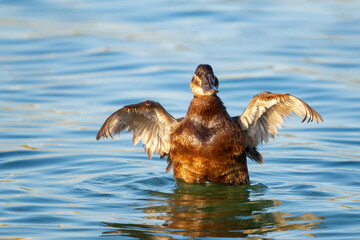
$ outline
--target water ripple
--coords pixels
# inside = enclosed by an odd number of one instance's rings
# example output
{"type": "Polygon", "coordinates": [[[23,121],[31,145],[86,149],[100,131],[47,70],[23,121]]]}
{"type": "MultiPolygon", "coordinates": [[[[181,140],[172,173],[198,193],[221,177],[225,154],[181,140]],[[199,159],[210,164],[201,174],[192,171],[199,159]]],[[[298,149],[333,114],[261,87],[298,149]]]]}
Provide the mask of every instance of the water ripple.
{"type": "Polygon", "coordinates": [[[1,1],[0,6],[0,180],[0,239],[99,239],[99,237],[133,239],[243,238],[254,239],[311,239],[315,237],[329,239],[359,239],[357,220],[360,216],[359,185],[360,143],[359,54],[360,46],[359,1],[301,1],[296,4],[283,1],[206,1],[177,2],[163,1],[45,1],[40,2],[1,1]],[[96,133],[108,115],[125,105],[149,99],[159,101],[174,117],[184,117],[192,95],[188,86],[194,69],[200,63],[210,63],[220,81],[219,95],[232,116],[241,114],[253,96],[261,91],[288,92],[306,101],[324,117],[322,124],[301,124],[298,118],[287,119],[276,140],[258,147],[266,160],[263,166],[249,161],[251,184],[247,186],[227,186],[215,184],[202,184],[198,185],[175,183],[172,173],[165,173],[166,162],[155,155],[150,161],[140,145],[132,147],[130,134],[123,134],[113,140],[95,141],[96,133]]]}

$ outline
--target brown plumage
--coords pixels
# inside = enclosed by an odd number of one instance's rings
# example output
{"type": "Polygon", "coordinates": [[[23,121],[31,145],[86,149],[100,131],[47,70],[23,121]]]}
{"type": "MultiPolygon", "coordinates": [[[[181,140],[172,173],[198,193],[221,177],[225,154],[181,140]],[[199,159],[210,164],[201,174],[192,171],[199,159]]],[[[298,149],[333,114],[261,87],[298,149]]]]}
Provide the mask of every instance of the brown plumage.
{"type": "Polygon", "coordinates": [[[259,163],[263,163],[263,158],[256,148],[260,144],[274,137],[284,121],[284,117],[294,113],[305,120],[318,122],[322,120],[321,116],[302,100],[288,94],[276,94],[268,92],[262,92],[254,97],[241,116],[230,117],[221,100],[217,95],[219,82],[210,65],[199,65],[196,70],[190,83],[191,89],[194,95],[185,117],[178,119],[173,118],[159,103],[148,100],[140,103],[126,106],[111,115],[105,122],[99,131],[96,138],[107,137],[120,133],[125,130],[133,132],[133,144],[136,145],[141,139],[150,160],[154,152],[160,154],[161,158],[168,156],[168,166],[166,170],[169,171],[173,168],[175,179],[191,183],[210,182],[216,182],[230,184],[249,184],[249,177],[246,160],[246,156],[259,163]]]}

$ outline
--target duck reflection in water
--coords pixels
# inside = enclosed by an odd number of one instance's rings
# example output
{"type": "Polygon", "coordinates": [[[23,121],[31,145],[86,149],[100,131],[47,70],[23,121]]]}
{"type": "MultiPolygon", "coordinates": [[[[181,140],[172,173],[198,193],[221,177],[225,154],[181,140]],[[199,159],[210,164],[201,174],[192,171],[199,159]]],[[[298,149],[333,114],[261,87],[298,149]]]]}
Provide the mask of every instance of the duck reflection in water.
{"type": "MultiPolygon", "coordinates": [[[[257,199],[265,194],[266,188],[264,185],[260,184],[244,186],[226,186],[219,184],[195,184],[188,185],[184,183],[180,183],[173,193],[167,194],[160,192],[152,191],[146,194],[152,195],[144,207],[137,208],[144,215],[142,223],[131,224],[113,223],[107,222],[104,224],[112,229],[103,233],[106,236],[112,236],[117,235],[133,237],[137,239],[181,239],[185,236],[194,238],[199,237],[217,237],[240,238],[262,236],[272,232],[295,230],[311,230],[319,227],[322,223],[323,217],[318,217],[311,213],[304,214],[299,216],[293,216],[292,213],[280,212],[276,210],[282,203],[276,200],[260,200],[250,201],[250,195],[255,196],[257,199]]],[[[305,233],[311,235],[311,231],[305,233]]]]}
{"type": "Polygon", "coordinates": [[[268,92],[263,92],[257,95],[252,99],[241,116],[230,117],[218,95],[219,82],[210,65],[199,65],[196,69],[191,81],[190,86],[194,96],[184,118],[176,119],[169,114],[158,102],[146,101],[136,104],[125,106],[111,115],[105,122],[97,134],[97,140],[103,137],[111,137],[115,134],[120,134],[123,130],[131,131],[133,135],[133,144],[135,145],[141,140],[150,159],[154,152],[160,154],[161,158],[167,156],[168,165],[167,172],[173,167],[174,179],[190,183],[200,183],[211,182],[231,184],[250,184],[247,163],[247,157],[259,163],[263,163],[263,157],[257,150],[258,145],[274,137],[284,121],[284,117],[294,113],[305,120],[318,122],[322,120],[321,116],[305,102],[289,94],[276,94],[268,92]]]}

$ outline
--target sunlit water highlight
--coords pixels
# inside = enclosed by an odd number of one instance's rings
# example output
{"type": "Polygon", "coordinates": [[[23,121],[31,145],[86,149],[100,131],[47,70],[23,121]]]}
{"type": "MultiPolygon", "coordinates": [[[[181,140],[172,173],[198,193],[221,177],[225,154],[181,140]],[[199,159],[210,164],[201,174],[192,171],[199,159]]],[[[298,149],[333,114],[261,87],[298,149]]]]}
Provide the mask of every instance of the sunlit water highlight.
{"type": "Polygon", "coordinates": [[[0,239],[119,239],[219,239],[310,239],[314,237],[326,239],[359,239],[360,198],[360,1],[355,1],[137,1],[0,1],[0,239]],[[320,124],[301,124],[298,118],[288,119],[275,142],[259,146],[265,160],[264,166],[249,162],[251,186],[227,186],[215,184],[192,185],[176,184],[171,173],[165,173],[166,162],[157,156],[149,160],[140,146],[132,147],[130,134],[125,134],[113,141],[95,141],[95,135],[108,115],[124,105],[148,99],[159,101],[175,118],[184,116],[192,96],[189,87],[189,81],[196,66],[201,63],[210,63],[220,81],[220,95],[231,115],[240,115],[253,96],[261,91],[288,92],[305,100],[321,114],[325,121],[320,124]]]}

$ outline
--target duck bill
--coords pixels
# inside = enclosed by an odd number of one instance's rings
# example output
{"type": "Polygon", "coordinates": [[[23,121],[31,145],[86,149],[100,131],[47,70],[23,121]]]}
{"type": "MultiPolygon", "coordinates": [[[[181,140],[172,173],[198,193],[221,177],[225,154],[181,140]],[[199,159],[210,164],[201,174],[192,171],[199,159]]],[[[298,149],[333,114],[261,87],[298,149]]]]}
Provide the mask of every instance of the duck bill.
{"type": "Polygon", "coordinates": [[[207,88],[203,88],[204,95],[213,95],[219,92],[219,91],[214,88],[209,89],[207,88]]]}
{"type": "Polygon", "coordinates": [[[201,83],[201,87],[203,91],[204,95],[213,95],[219,92],[215,87],[213,84],[215,82],[213,78],[210,74],[203,76],[201,83]]]}

